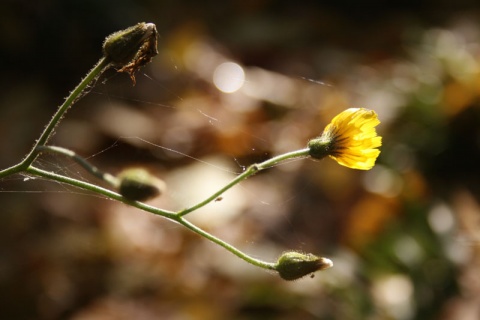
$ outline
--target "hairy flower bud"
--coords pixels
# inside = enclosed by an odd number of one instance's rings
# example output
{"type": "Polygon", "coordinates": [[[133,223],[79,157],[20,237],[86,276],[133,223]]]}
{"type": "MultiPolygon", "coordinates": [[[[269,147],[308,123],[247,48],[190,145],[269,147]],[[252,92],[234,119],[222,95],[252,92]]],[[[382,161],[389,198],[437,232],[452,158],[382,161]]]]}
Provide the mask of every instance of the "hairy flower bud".
{"type": "Polygon", "coordinates": [[[116,67],[117,67],[119,72],[125,72],[129,74],[134,84],[135,84],[135,78],[134,73],[141,67],[150,62],[153,57],[158,54],[157,47],[157,32],[155,24],[141,22],[134,26],[114,33],[106,38],[103,45],[103,52],[105,57],[116,67]]]}
{"type": "Polygon", "coordinates": [[[312,254],[307,254],[293,251],[289,251],[282,254],[278,260],[275,267],[281,278],[285,280],[296,280],[301,278],[316,271],[326,269],[332,267],[333,265],[332,261],[328,258],[318,257],[312,254]]]}
{"type": "Polygon", "coordinates": [[[163,181],[153,176],[146,170],[142,168],[130,168],[121,172],[117,177],[119,182],[118,191],[121,195],[130,200],[135,201],[144,201],[157,196],[160,195],[165,186],[163,181]]]}

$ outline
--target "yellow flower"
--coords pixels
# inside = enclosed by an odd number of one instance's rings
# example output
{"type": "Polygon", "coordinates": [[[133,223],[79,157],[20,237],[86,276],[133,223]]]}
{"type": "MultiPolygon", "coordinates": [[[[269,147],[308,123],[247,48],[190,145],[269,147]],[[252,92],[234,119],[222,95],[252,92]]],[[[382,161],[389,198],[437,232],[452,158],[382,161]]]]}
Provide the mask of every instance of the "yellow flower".
{"type": "Polygon", "coordinates": [[[308,143],[309,153],[313,158],[320,159],[328,155],[342,165],[353,169],[368,170],[373,167],[380,152],[377,148],[381,146],[382,142],[382,138],[378,136],[375,128],[380,122],[377,115],[374,111],[362,108],[350,108],[338,114],[324,130],[323,134],[318,138],[312,140],[308,143]]]}

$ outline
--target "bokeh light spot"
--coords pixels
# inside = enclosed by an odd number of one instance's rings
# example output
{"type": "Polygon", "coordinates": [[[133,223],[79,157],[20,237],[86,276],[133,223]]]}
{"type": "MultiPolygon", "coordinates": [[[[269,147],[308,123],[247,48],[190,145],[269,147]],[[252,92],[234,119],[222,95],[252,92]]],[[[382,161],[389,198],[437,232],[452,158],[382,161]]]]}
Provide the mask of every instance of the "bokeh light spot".
{"type": "Polygon", "coordinates": [[[232,93],[238,90],[243,86],[245,79],[245,73],[242,67],[236,63],[230,62],[226,62],[219,65],[215,70],[213,76],[213,82],[216,87],[221,91],[225,93],[232,93]]]}

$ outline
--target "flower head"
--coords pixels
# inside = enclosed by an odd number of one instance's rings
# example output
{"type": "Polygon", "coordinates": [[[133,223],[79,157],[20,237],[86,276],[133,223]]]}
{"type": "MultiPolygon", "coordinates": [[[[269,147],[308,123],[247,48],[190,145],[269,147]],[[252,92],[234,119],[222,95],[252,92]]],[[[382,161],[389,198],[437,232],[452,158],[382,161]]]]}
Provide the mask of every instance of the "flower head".
{"type": "Polygon", "coordinates": [[[320,159],[328,155],[342,165],[353,169],[368,170],[373,167],[380,152],[377,148],[381,146],[382,142],[382,137],[378,136],[375,127],[380,123],[376,113],[372,110],[361,108],[350,108],[337,115],[326,127],[322,135],[318,138],[311,140],[308,144],[310,157],[320,159]]]}

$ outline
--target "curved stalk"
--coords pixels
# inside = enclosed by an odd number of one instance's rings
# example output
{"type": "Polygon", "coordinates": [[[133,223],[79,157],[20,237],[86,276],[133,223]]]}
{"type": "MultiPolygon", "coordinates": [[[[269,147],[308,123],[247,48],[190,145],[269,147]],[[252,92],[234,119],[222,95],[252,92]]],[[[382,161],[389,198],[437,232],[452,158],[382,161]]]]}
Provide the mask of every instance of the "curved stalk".
{"type": "Polygon", "coordinates": [[[235,247],[214,236],[193,224],[181,217],[176,217],[178,218],[173,219],[190,230],[215,243],[221,246],[229,251],[238,257],[251,264],[258,267],[269,270],[276,270],[276,264],[274,263],[266,262],[262,260],[254,258],[246,254],[235,247]]]}
{"type": "Polygon", "coordinates": [[[254,164],[250,166],[242,173],[235,178],[229,183],[210,196],[204,200],[188,208],[182,210],[178,212],[178,216],[184,216],[204,206],[218,198],[222,194],[240,182],[255,174],[259,171],[269,168],[281,162],[289,159],[308,156],[309,148],[298,150],[280,155],[277,156],[258,164],[254,164]]]}
{"type": "Polygon", "coordinates": [[[55,128],[70,107],[81,97],[84,90],[102,74],[110,65],[109,59],[102,57],[70,94],[56,112],[50,121],[47,125],[39,138],[35,143],[28,155],[19,163],[6,169],[0,171],[0,178],[24,171],[34,162],[38,154],[37,148],[42,145],[45,145],[53,133],[55,128]]]}
{"type": "Polygon", "coordinates": [[[109,67],[110,63],[108,59],[103,56],[97,63],[70,94],[65,101],[59,108],[45,128],[40,137],[36,142],[30,153],[27,156],[22,162],[22,163],[26,165],[30,165],[35,159],[37,155],[37,147],[46,144],[51,136],[55,128],[60,121],[63,117],[68,109],[81,97],[81,95],[90,83],[96,79],[109,67]]]}

